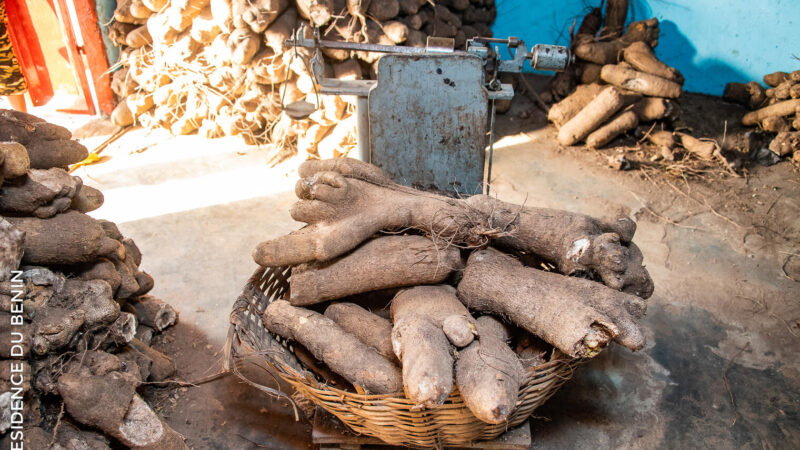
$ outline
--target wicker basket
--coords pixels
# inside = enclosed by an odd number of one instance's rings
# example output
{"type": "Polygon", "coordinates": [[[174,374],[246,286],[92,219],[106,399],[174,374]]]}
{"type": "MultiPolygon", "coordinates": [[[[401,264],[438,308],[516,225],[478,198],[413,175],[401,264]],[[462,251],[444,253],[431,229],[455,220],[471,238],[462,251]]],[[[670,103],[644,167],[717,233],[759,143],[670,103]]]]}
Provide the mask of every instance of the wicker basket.
{"type": "Polygon", "coordinates": [[[557,359],[530,369],[520,389],[519,400],[507,423],[491,424],[480,421],[470,412],[455,388],[443,406],[433,410],[412,410],[413,403],[401,395],[368,395],[345,391],[325,384],[303,367],[287,345],[283,344],[263,326],[261,316],[267,305],[285,294],[289,286],[290,268],[272,268],[256,270],[235,303],[230,318],[228,365],[244,381],[265,392],[285,396],[276,390],[250,379],[237,369],[244,363],[251,363],[267,369],[293,387],[301,396],[334,415],[356,433],[376,437],[389,444],[428,448],[433,447],[467,445],[476,441],[493,439],[525,421],[537,407],[543,403],[571,378],[579,360],[569,359],[557,359]]]}

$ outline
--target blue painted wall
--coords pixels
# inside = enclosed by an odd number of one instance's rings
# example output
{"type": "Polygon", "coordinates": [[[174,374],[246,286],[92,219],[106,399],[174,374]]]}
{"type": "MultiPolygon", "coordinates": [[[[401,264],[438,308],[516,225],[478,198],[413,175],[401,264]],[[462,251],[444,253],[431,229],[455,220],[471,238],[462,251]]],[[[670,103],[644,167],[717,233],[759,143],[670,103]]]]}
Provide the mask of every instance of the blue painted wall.
{"type": "MultiPolygon", "coordinates": [[[[686,78],[684,90],[721,96],[725,84],[731,81],[744,82],[761,79],[764,74],[780,70],[787,71],[800,69],[800,62],[792,56],[800,57],[800,0],[629,0],[629,21],[655,17],[659,19],[661,32],[656,53],[664,62],[679,69],[686,78]]],[[[569,27],[579,25],[583,15],[599,4],[601,0],[560,0],[547,2],[534,0],[496,0],[498,12],[493,30],[495,37],[516,36],[523,39],[529,47],[534,43],[569,44],[569,27]]]]}

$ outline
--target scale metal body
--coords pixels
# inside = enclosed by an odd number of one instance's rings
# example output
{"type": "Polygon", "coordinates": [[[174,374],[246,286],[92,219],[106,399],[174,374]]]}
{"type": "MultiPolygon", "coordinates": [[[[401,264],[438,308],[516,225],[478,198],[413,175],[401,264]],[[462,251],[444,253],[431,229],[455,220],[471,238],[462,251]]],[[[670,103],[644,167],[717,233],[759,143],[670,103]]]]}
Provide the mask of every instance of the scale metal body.
{"type": "MultiPolygon", "coordinates": [[[[491,132],[494,124],[494,100],[510,100],[514,95],[513,86],[499,82],[497,74],[501,72],[521,72],[526,60],[537,70],[563,70],[573,59],[567,47],[536,44],[529,53],[523,41],[514,38],[500,39],[477,37],[469,40],[465,51],[455,51],[452,39],[429,37],[426,48],[367,44],[320,40],[317,29],[313,39],[305,38],[303,26],[286,45],[316,49],[311,60],[311,69],[320,95],[357,95],[357,154],[349,156],[377,165],[398,183],[419,188],[453,192],[466,195],[488,193],[487,183],[491,174],[492,132],[488,134],[490,145],[488,170],[486,164],[487,124],[491,116],[491,132]],[[385,53],[377,64],[377,80],[341,80],[325,77],[321,50],[326,48],[385,53]],[[494,44],[501,44],[508,48],[511,59],[501,60],[494,44]]],[[[287,114],[291,111],[313,110],[313,105],[288,105],[287,114]]],[[[303,118],[302,111],[293,118],[303,118]]]]}

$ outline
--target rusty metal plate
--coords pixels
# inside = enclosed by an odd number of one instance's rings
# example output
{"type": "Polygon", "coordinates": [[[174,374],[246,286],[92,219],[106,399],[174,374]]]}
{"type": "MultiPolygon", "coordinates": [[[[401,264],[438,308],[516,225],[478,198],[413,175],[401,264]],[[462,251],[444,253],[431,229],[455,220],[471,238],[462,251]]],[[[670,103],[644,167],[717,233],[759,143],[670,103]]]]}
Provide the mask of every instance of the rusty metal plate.
{"type": "Polygon", "coordinates": [[[483,86],[483,69],[481,59],[476,56],[463,54],[391,55],[382,56],[378,65],[378,84],[369,93],[369,118],[371,162],[384,170],[398,183],[421,188],[430,188],[467,194],[481,193],[484,171],[488,96],[483,86]]]}

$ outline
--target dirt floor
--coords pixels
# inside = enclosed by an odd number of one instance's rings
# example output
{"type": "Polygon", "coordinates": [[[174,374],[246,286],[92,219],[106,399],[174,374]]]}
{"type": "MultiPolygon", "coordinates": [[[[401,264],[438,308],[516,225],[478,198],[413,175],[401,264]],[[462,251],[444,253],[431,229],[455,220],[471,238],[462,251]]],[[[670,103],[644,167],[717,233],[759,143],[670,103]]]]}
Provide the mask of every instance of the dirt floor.
{"type": "MultiPolygon", "coordinates": [[[[506,201],[566,209],[599,216],[622,212],[635,216],[639,226],[635,238],[656,285],[645,320],[648,346],[635,354],[616,345],[580,367],[574,379],[533,415],[533,448],[785,448],[800,440],[800,177],[789,161],[766,167],[747,162],[742,176],[733,176],[724,162],[663,164],[653,158],[657,151],[639,146],[633,137],[621,142],[623,147],[600,151],[559,147],[543,113],[523,98],[498,120],[492,183],[493,194],[506,201]],[[631,161],[634,170],[618,171],[607,167],[607,156],[621,154],[631,161]]],[[[107,163],[82,168],[77,174],[106,193],[106,205],[93,215],[117,221],[123,233],[134,238],[144,253],[143,267],[156,278],[155,294],[171,302],[181,313],[180,323],[161,337],[156,345],[175,359],[181,380],[194,381],[219,372],[223,360],[230,306],[255,267],[249,253],[256,243],[300,227],[287,214],[294,199],[292,161],[285,167],[270,169],[263,162],[264,151],[232,141],[205,141],[192,137],[174,139],[138,131],[122,137],[106,151],[107,163]]],[[[192,449],[311,448],[309,424],[295,421],[291,407],[228,376],[196,387],[152,388],[146,393],[173,428],[183,434],[192,449]]],[[[688,94],[682,99],[683,121],[697,135],[710,136],[734,151],[744,134],[734,126],[742,110],[713,98],[688,94]]]]}

